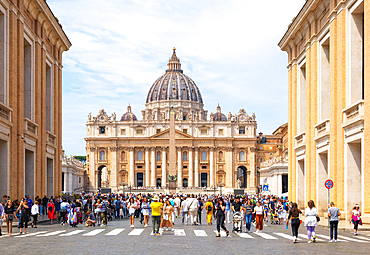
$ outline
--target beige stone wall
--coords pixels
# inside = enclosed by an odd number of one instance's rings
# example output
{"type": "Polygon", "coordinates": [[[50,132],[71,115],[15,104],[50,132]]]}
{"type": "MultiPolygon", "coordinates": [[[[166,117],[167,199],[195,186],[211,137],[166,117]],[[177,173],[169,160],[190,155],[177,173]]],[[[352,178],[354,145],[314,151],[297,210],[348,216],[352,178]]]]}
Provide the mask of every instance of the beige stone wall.
{"type": "Polygon", "coordinates": [[[7,127],[0,130],[0,140],[2,134],[7,136],[9,162],[1,173],[6,177],[7,187],[1,191],[9,195],[13,199],[18,199],[27,193],[31,195],[58,195],[62,190],[61,175],[62,135],[61,131],[62,81],[61,71],[62,67],[62,53],[70,48],[71,44],[62,29],[58,21],[53,15],[44,0],[26,0],[9,2],[5,0],[0,0],[0,4],[5,10],[5,20],[8,25],[5,34],[8,41],[6,52],[6,61],[8,61],[6,86],[9,92],[4,95],[7,99],[4,104],[0,103],[0,111],[4,114],[0,115],[0,126],[7,127]],[[52,72],[49,77],[53,77],[50,83],[55,93],[50,95],[53,103],[53,118],[51,122],[52,128],[49,133],[46,129],[46,65],[47,57],[51,62],[52,72]],[[30,65],[31,78],[26,80],[32,85],[30,105],[32,109],[30,118],[25,118],[24,65],[30,65]],[[30,61],[24,62],[25,37],[31,45],[30,50],[31,57],[30,61]],[[49,192],[47,188],[47,172],[49,164],[49,178],[49,192]],[[33,168],[34,176],[25,170],[33,168]],[[53,160],[51,166],[51,160],[48,165],[47,158],[53,160]],[[7,119],[7,115],[11,117],[7,119]]]}

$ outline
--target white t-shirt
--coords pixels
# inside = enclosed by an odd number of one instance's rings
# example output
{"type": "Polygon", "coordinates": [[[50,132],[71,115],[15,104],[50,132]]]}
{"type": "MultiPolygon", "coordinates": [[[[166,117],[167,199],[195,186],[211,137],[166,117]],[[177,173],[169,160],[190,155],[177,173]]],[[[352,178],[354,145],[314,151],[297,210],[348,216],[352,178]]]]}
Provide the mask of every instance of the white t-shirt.
{"type": "Polygon", "coordinates": [[[174,205],[175,207],[179,207],[180,206],[180,202],[181,202],[179,198],[177,196],[174,200],[174,205]]]}
{"type": "Polygon", "coordinates": [[[257,215],[262,215],[263,213],[263,207],[261,206],[257,206],[253,209],[255,210],[257,215]]]}
{"type": "Polygon", "coordinates": [[[185,201],[184,199],[181,204],[182,208],[183,213],[184,212],[188,212],[187,203],[186,199],[185,201]]]}
{"type": "Polygon", "coordinates": [[[353,217],[354,215],[353,220],[358,221],[356,220],[360,220],[360,215],[361,211],[360,210],[356,211],[358,210],[352,210],[353,215],[353,217]]]}
{"type": "Polygon", "coordinates": [[[135,202],[133,203],[128,203],[129,213],[131,214],[135,213],[135,211],[137,207],[137,203],[135,202]]]}

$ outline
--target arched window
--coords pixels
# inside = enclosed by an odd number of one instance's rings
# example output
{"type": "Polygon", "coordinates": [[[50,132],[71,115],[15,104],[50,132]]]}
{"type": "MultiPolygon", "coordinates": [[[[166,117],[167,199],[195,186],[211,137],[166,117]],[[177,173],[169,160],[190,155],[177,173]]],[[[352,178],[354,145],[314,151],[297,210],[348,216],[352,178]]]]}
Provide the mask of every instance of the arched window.
{"type": "Polygon", "coordinates": [[[219,160],[220,162],[223,161],[223,153],[221,150],[219,153],[219,160]]]}
{"type": "Polygon", "coordinates": [[[202,161],[206,161],[207,159],[207,152],[206,151],[202,151],[201,159],[202,161]]]}
{"type": "Polygon", "coordinates": [[[100,159],[101,161],[105,161],[105,151],[102,150],[100,153],[100,159]]]}
{"type": "Polygon", "coordinates": [[[157,161],[161,161],[161,153],[157,153],[157,161]]]}
{"type": "Polygon", "coordinates": [[[183,180],[183,187],[188,187],[188,180],[189,179],[185,178],[183,180]]]}
{"type": "Polygon", "coordinates": [[[156,187],[161,187],[161,178],[157,178],[156,181],[156,187]]]}
{"type": "Polygon", "coordinates": [[[143,153],[141,150],[137,152],[137,160],[139,161],[143,160],[143,153]]]}
{"type": "Polygon", "coordinates": [[[245,161],[245,155],[244,151],[240,151],[240,156],[239,154],[240,161],[245,161]]]}
{"type": "Polygon", "coordinates": [[[126,158],[126,156],[125,151],[122,151],[121,154],[121,159],[123,162],[126,158]]]}
{"type": "Polygon", "coordinates": [[[184,152],[183,155],[183,161],[187,161],[188,160],[188,156],[187,152],[184,152]]]}

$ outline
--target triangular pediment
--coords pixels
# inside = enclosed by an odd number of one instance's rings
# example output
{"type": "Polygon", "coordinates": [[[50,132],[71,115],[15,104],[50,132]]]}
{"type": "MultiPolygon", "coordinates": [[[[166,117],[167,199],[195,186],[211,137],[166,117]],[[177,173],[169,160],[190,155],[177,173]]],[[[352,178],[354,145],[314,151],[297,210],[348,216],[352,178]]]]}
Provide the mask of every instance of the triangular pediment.
{"type": "MultiPolygon", "coordinates": [[[[150,138],[161,139],[169,139],[170,131],[170,129],[167,129],[163,131],[150,137],[150,138]]],[[[175,139],[192,139],[194,138],[190,135],[176,129],[175,130],[175,139]]]]}

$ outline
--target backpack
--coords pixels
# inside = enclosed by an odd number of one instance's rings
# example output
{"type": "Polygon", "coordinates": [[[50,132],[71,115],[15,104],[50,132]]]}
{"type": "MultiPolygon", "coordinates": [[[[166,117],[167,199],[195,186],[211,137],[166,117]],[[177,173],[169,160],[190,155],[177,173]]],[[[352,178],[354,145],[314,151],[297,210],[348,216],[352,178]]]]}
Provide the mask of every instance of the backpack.
{"type": "Polygon", "coordinates": [[[50,205],[48,208],[49,213],[50,212],[52,212],[52,207],[50,205]]]}
{"type": "Polygon", "coordinates": [[[213,210],[212,206],[208,205],[207,210],[209,212],[211,212],[213,210]]]}

